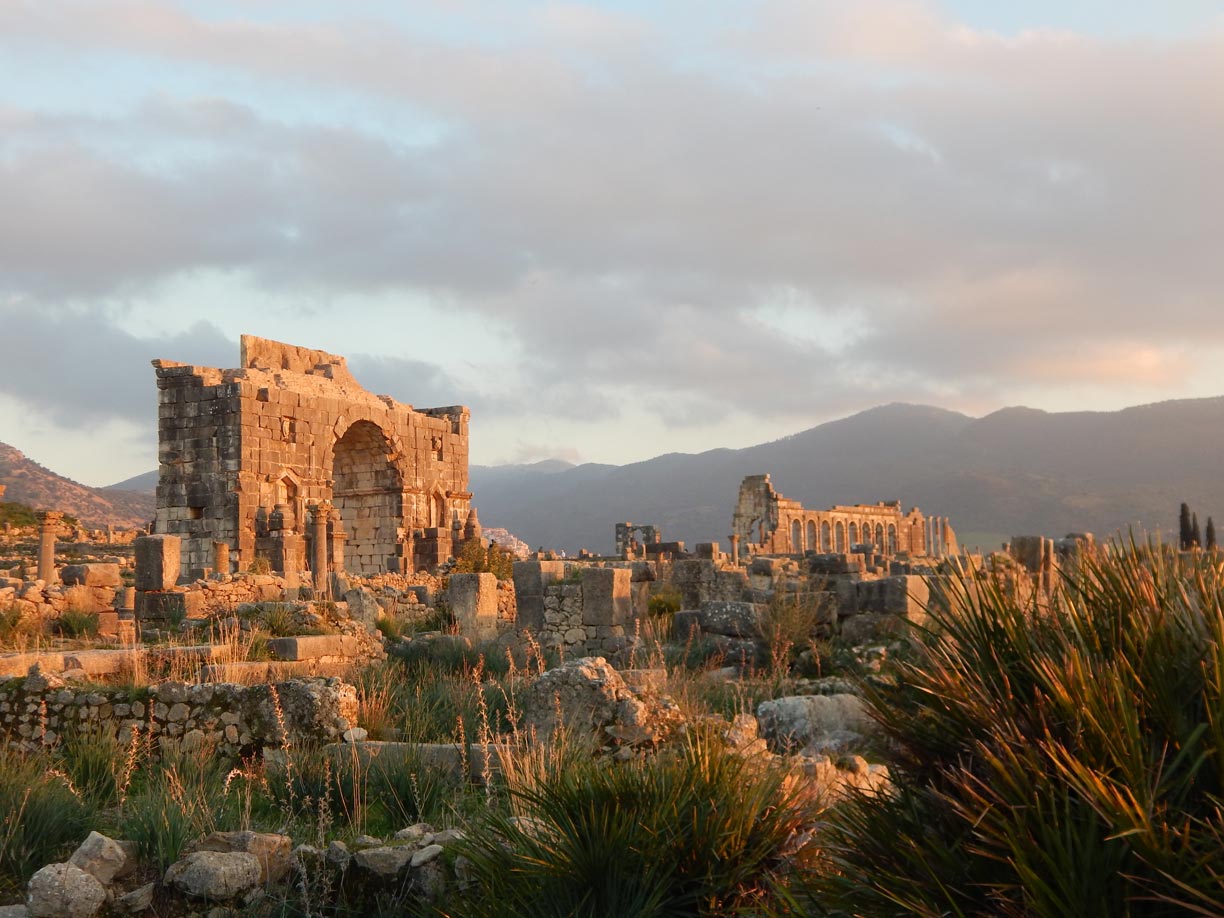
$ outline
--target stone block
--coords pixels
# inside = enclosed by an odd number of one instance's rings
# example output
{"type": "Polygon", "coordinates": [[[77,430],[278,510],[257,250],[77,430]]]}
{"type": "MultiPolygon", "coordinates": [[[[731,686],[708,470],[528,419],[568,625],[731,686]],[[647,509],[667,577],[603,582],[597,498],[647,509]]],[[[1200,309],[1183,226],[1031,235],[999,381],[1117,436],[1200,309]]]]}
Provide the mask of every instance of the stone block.
{"type": "Polygon", "coordinates": [[[760,605],[748,602],[711,600],[702,603],[699,615],[699,621],[703,632],[741,638],[754,638],[759,635],[760,605]]]}
{"type": "Polygon", "coordinates": [[[82,586],[117,588],[121,586],[121,578],[119,565],[112,563],[88,563],[90,564],[69,565],[62,569],[60,575],[62,583],[66,586],[84,585],[82,586]]]}
{"type": "Polygon", "coordinates": [[[176,536],[163,534],[138,537],[134,542],[135,556],[136,589],[140,591],[164,591],[172,589],[177,582],[180,574],[181,540],[176,536]]]}
{"type": "Polygon", "coordinates": [[[204,596],[201,592],[149,592],[137,592],[135,613],[138,622],[155,621],[180,621],[195,617],[203,610],[204,596]]]}
{"type": "Polygon", "coordinates": [[[590,626],[604,626],[625,625],[631,623],[633,614],[631,584],[632,570],[625,568],[585,568],[582,573],[583,624],[590,626]]]}
{"type": "Polygon", "coordinates": [[[280,661],[297,661],[315,659],[326,657],[352,657],[360,654],[360,648],[356,639],[347,635],[335,634],[331,635],[309,635],[274,638],[268,641],[269,650],[280,661]]]}
{"type": "Polygon", "coordinates": [[[494,640],[497,635],[497,577],[490,573],[466,573],[451,575],[447,593],[448,603],[462,634],[475,641],[494,640]]]}
{"type": "Polygon", "coordinates": [[[917,623],[926,621],[926,607],[930,599],[929,588],[924,578],[910,575],[883,578],[878,580],[859,582],[856,586],[858,611],[882,615],[896,616],[917,623]]]}

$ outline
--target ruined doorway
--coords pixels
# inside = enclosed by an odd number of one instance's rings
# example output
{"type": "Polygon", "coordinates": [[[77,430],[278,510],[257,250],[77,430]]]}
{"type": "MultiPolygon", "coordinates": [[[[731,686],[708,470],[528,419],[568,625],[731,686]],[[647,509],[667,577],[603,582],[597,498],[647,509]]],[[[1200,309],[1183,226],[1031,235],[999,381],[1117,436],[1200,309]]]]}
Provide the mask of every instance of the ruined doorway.
{"type": "Polygon", "coordinates": [[[345,551],[345,568],[353,573],[368,576],[397,569],[397,534],[402,522],[402,477],[390,460],[391,448],[386,436],[376,424],[365,420],[353,424],[335,444],[333,459],[333,504],[339,512],[348,541],[345,551]]]}

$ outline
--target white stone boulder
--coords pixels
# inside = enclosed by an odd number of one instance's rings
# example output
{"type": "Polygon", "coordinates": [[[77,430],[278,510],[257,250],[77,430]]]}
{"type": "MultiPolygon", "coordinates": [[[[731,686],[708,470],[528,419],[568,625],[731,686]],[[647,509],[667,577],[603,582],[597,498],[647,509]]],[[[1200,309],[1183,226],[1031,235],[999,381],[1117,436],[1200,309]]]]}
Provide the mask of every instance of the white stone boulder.
{"type": "Polygon", "coordinates": [[[137,867],[134,846],[130,843],[121,843],[95,831],[91,833],[72,855],[67,863],[89,873],[105,886],[109,885],[116,879],[131,873],[137,867]]]}
{"type": "Polygon", "coordinates": [[[199,851],[189,855],[172,865],[165,874],[165,883],[189,897],[213,901],[225,901],[244,895],[259,886],[262,869],[258,857],[246,852],[199,851]]]}
{"type": "Polygon", "coordinates": [[[107,900],[106,888],[93,875],[71,864],[62,863],[45,866],[34,874],[28,885],[26,907],[29,918],[92,918],[97,915],[107,900]]]}
{"type": "Polygon", "coordinates": [[[773,752],[792,753],[802,751],[808,754],[827,753],[837,754],[858,747],[878,730],[875,722],[868,716],[865,705],[858,696],[850,694],[790,696],[763,702],[758,706],[757,715],[761,734],[773,752]]]}

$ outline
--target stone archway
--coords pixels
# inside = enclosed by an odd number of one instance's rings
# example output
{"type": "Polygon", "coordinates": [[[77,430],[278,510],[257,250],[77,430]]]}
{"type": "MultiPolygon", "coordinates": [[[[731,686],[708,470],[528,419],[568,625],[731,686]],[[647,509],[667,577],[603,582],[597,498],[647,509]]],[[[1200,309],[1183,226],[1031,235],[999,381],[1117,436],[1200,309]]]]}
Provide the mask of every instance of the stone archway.
{"type": "Polygon", "coordinates": [[[838,521],[835,526],[835,551],[839,553],[847,551],[844,522],[838,521]]]}
{"type": "Polygon", "coordinates": [[[333,452],[333,504],[339,513],[348,539],[345,551],[345,566],[351,572],[366,576],[398,569],[397,546],[399,529],[402,525],[403,490],[401,473],[391,462],[392,449],[387,437],[379,426],[369,421],[358,421],[351,425],[342,437],[336,441],[333,452]]]}
{"type": "Polygon", "coordinates": [[[801,553],[804,551],[803,540],[803,532],[801,520],[795,519],[791,525],[791,553],[801,553]]]}

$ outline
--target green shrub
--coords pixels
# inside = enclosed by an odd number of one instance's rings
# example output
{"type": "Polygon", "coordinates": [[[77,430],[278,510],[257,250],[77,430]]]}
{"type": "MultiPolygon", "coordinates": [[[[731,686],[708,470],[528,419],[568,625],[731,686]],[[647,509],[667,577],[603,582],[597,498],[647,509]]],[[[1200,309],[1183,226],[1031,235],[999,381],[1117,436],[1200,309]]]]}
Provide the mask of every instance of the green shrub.
{"type": "Polygon", "coordinates": [[[68,609],[61,614],[54,624],[56,632],[66,637],[96,637],[98,632],[98,619],[95,614],[75,609],[68,609]]]}
{"type": "Polygon", "coordinates": [[[682,597],[678,589],[672,586],[668,585],[650,597],[648,601],[648,613],[653,617],[659,617],[673,614],[681,609],[682,603],[682,597]]]}
{"type": "Polygon", "coordinates": [[[13,644],[25,640],[31,640],[38,636],[40,628],[36,618],[23,615],[20,609],[15,606],[0,608],[0,644],[13,644]]]}
{"type": "Polygon", "coordinates": [[[91,803],[74,789],[65,775],[49,768],[47,758],[0,748],[0,812],[4,813],[0,828],[0,899],[7,901],[20,891],[33,873],[45,865],[61,860],[88,834],[95,811],[91,803]]]}
{"type": "Polygon", "coordinates": [[[388,641],[395,642],[399,640],[406,630],[403,620],[396,616],[392,615],[386,615],[376,621],[375,625],[377,629],[388,641]]]}
{"type": "Polygon", "coordinates": [[[297,617],[292,606],[287,602],[261,602],[258,606],[258,616],[257,620],[267,632],[275,638],[290,638],[299,632],[297,625],[297,617]]]}
{"type": "Polygon", "coordinates": [[[790,858],[794,841],[819,816],[814,804],[778,771],[726,751],[714,740],[695,736],[681,749],[623,763],[581,755],[559,764],[541,758],[542,768],[513,776],[508,787],[515,816],[490,810],[475,826],[463,849],[478,883],[464,898],[462,914],[476,916],[636,916],[765,914],[788,903],[784,873],[800,869],[790,858]]]}
{"type": "Polygon", "coordinates": [[[865,695],[893,746],[896,796],[861,798],[836,813],[827,839],[835,866],[824,886],[830,902],[855,914],[1152,915],[1224,913],[1224,807],[1224,573],[1204,555],[1182,557],[1161,548],[1129,544],[1080,563],[1076,574],[1058,586],[1047,607],[979,574],[951,583],[949,610],[933,612],[934,626],[920,638],[915,659],[898,664],[896,683],[864,683],[865,695]]]}

